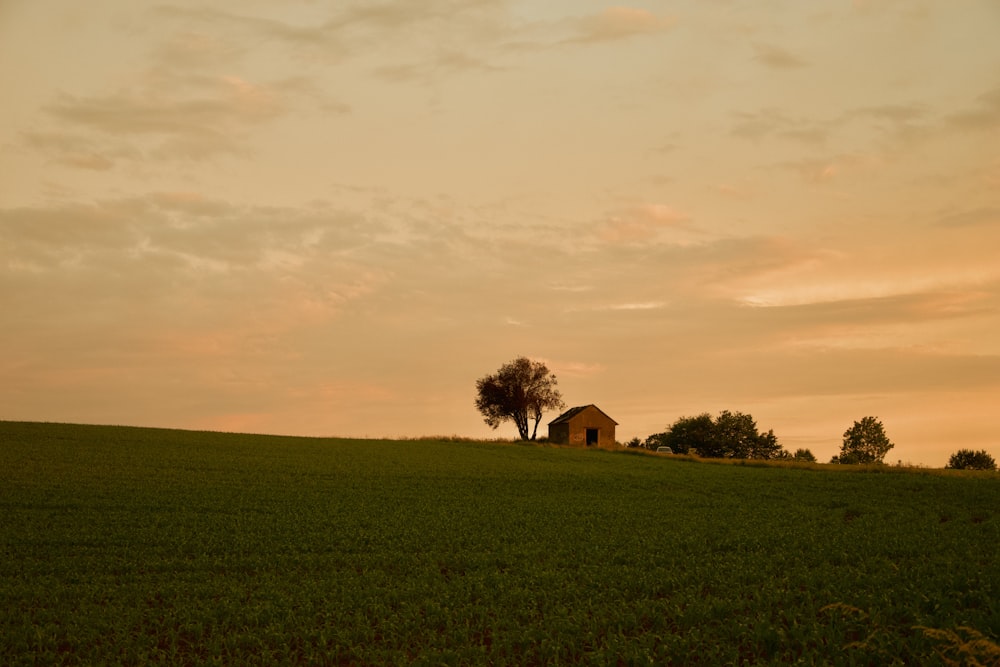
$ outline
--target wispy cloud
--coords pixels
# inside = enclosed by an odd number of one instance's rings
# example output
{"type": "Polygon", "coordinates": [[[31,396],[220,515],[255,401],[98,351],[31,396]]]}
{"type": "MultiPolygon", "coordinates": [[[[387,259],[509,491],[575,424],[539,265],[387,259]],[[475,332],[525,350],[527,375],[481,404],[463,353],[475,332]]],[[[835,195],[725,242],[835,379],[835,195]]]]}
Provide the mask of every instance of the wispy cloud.
{"type": "Polygon", "coordinates": [[[805,158],[785,163],[783,167],[796,173],[806,182],[815,185],[821,185],[828,184],[839,178],[856,174],[863,171],[877,169],[883,162],[878,156],[858,153],[849,154],[845,153],[823,157],[805,158]]]}
{"type": "Polygon", "coordinates": [[[211,71],[221,68],[231,68],[237,65],[250,49],[248,44],[217,34],[195,30],[186,30],[166,36],[162,42],[153,48],[152,59],[158,66],[178,70],[201,71],[211,71]]]}
{"type": "Polygon", "coordinates": [[[993,225],[1000,225],[1000,207],[988,206],[973,209],[950,212],[941,216],[936,223],[938,226],[956,228],[967,227],[993,225]]]}
{"type": "Polygon", "coordinates": [[[686,231],[695,231],[689,224],[691,220],[690,216],[668,205],[656,203],[646,203],[628,207],[610,214],[600,225],[597,230],[597,236],[601,241],[610,243],[643,242],[656,238],[664,229],[678,229],[686,231]]]}
{"type": "Polygon", "coordinates": [[[610,310],[629,311],[634,311],[657,310],[665,307],[665,302],[661,301],[647,301],[643,302],[634,302],[615,304],[609,306],[606,308],[610,310]]]}
{"type": "MultiPolygon", "coordinates": [[[[53,279],[62,279],[67,268],[74,270],[77,280],[113,280],[134,271],[138,281],[123,286],[130,295],[145,279],[149,288],[158,291],[172,285],[194,284],[201,272],[228,273],[233,286],[246,280],[248,290],[253,280],[275,280],[293,288],[313,282],[308,276],[325,264],[321,272],[332,279],[341,265],[349,271],[359,269],[363,260],[346,258],[344,248],[361,247],[379,232],[376,224],[323,208],[290,209],[243,207],[189,193],[153,193],[143,196],[71,205],[0,210],[0,236],[17,257],[53,279]],[[320,258],[336,247],[340,262],[324,262],[320,258]],[[274,262],[279,255],[296,261],[274,262]],[[149,271],[135,271],[146,262],[149,271]]],[[[316,291],[329,297],[331,305],[357,292],[357,281],[336,279],[316,291]]]]}
{"type": "Polygon", "coordinates": [[[558,376],[566,376],[574,378],[583,378],[598,375],[607,370],[604,364],[592,362],[549,360],[545,363],[558,376]]]}
{"type": "Polygon", "coordinates": [[[831,251],[814,247],[804,241],[795,238],[775,236],[729,236],[682,247],[665,247],[655,256],[655,261],[671,266],[676,273],[675,290],[700,299],[721,297],[738,301],[757,287],[763,285],[795,283],[796,276],[825,266],[830,261],[831,251]]]}
{"type": "Polygon", "coordinates": [[[928,115],[928,110],[925,105],[916,103],[910,104],[889,104],[859,108],[846,113],[851,116],[866,116],[882,121],[887,121],[896,125],[910,124],[925,119],[928,115]]]}
{"type": "Polygon", "coordinates": [[[774,108],[769,108],[754,112],[739,111],[735,113],[736,121],[731,131],[737,137],[754,140],[761,140],[775,137],[810,144],[820,144],[826,141],[830,135],[839,125],[839,121],[825,121],[820,119],[790,116],[787,112],[774,108]]]}
{"type": "Polygon", "coordinates": [[[274,42],[293,47],[319,49],[327,53],[341,55],[345,47],[334,35],[335,21],[319,23],[296,24],[264,16],[224,11],[205,6],[195,7],[165,4],[157,7],[154,12],[159,20],[167,19],[194,27],[199,31],[210,30],[215,34],[221,34],[244,43],[247,37],[274,42]]]}
{"type": "Polygon", "coordinates": [[[375,75],[381,79],[392,82],[429,82],[441,77],[466,72],[489,73],[503,71],[503,67],[493,65],[488,62],[465,53],[454,51],[445,51],[435,55],[424,62],[377,66],[374,71],[375,75]]]}
{"type": "Polygon", "coordinates": [[[494,0],[428,0],[418,3],[395,0],[385,2],[348,5],[329,12],[309,12],[310,19],[295,22],[261,15],[220,11],[207,8],[194,8],[171,5],[161,6],[158,11],[163,16],[195,25],[211,25],[217,29],[227,29],[280,45],[305,54],[317,54],[336,60],[353,57],[360,50],[371,52],[373,45],[379,49],[393,46],[393,42],[419,28],[423,30],[441,28],[443,35],[459,33],[462,26],[470,37],[481,36],[483,30],[490,31],[490,24],[479,19],[479,15],[491,15],[502,6],[494,0]]]}
{"type": "Polygon", "coordinates": [[[154,70],[146,73],[136,85],[103,95],[83,96],[60,94],[45,107],[46,116],[59,130],[32,130],[22,133],[27,143],[47,152],[61,163],[79,168],[108,170],[120,162],[147,159],[201,160],[222,155],[243,156],[252,152],[252,131],[289,114],[298,101],[307,100],[325,113],[341,114],[350,111],[347,106],[329,99],[300,77],[258,84],[233,75],[206,75],[154,70]]]}
{"type": "Polygon", "coordinates": [[[950,115],[947,120],[953,127],[974,131],[995,129],[1000,126],[1000,86],[980,95],[973,106],[965,110],[950,115]]]}
{"type": "Polygon", "coordinates": [[[572,284],[556,283],[549,286],[549,289],[558,292],[577,293],[581,293],[593,291],[594,287],[592,285],[584,284],[572,284]]]}
{"type": "Polygon", "coordinates": [[[20,134],[25,145],[48,155],[57,162],[69,167],[88,170],[106,171],[114,167],[117,161],[123,159],[135,159],[139,154],[137,150],[118,145],[105,139],[60,131],[51,130],[47,131],[25,131],[20,134]]]}
{"type": "Polygon", "coordinates": [[[781,70],[796,69],[808,66],[808,62],[789,51],[781,47],[769,44],[761,44],[759,43],[754,45],[755,54],[754,59],[769,68],[781,70]]]}
{"type": "Polygon", "coordinates": [[[199,160],[220,154],[239,155],[247,152],[247,132],[252,128],[271,121],[287,112],[283,94],[275,87],[252,83],[238,77],[226,76],[217,78],[197,77],[188,79],[184,91],[151,88],[118,91],[107,95],[86,97],[62,94],[46,107],[47,115],[66,129],[28,132],[25,136],[37,146],[51,152],[58,160],[75,166],[108,169],[117,161],[142,156],[199,160]]]}
{"type": "Polygon", "coordinates": [[[595,303],[590,301],[563,307],[562,312],[567,313],[596,312],[630,312],[657,311],[665,309],[668,305],[667,302],[660,300],[652,300],[648,301],[635,301],[611,303],[601,302],[595,303]]]}
{"type": "Polygon", "coordinates": [[[231,123],[255,124],[272,118],[282,112],[280,99],[273,89],[232,76],[225,76],[212,79],[189,79],[188,85],[197,91],[189,95],[171,95],[159,90],[123,91],[106,96],[80,97],[63,94],[48,107],[48,112],[60,120],[107,133],[179,135],[191,132],[211,133],[211,129],[231,123]]]}
{"type": "Polygon", "coordinates": [[[815,326],[848,323],[853,326],[923,322],[928,320],[973,317],[991,313],[995,307],[998,294],[995,285],[992,290],[987,286],[972,286],[962,290],[931,291],[862,298],[847,296],[831,300],[807,301],[803,303],[787,302],[783,305],[779,302],[753,304],[783,312],[775,317],[785,317],[815,326]]]}
{"type": "Polygon", "coordinates": [[[608,8],[599,13],[577,19],[575,27],[575,34],[564,41],[571,43],[597,43],[631,38],[639,36],[663,33],[671,29],[676,24],[676,19],[669,17],[662,17],[644,9],[619,6],[608,8]]]}

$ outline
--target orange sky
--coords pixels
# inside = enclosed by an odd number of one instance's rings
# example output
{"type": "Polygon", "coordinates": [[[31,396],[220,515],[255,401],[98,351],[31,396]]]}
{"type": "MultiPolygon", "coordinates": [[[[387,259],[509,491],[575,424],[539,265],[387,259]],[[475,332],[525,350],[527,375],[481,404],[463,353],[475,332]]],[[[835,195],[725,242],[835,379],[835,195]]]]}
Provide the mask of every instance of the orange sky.
{"type": "Polygon", "coordinates": [[[822,461],[837,453],[844,430],[866,414],[880,417],[896,447],[886,459],[940,467],[963,446],[1000,454],[996,417],[1000,388],[1000,8],[994,0],[921,0],[644,2],[619,7],[584,0],[174,1],[95,0],[85,3],[0,1],[0,259],[0,418],[346,436],[517,435],[512,425],[491,432],[473,408],[475,380],[520,354],[548,362],[569,405],[595,403],[620,422],[619,440],[661,431],[680,416],[727,409],[749,412],[790,450],[808,446],[822,461]]]}

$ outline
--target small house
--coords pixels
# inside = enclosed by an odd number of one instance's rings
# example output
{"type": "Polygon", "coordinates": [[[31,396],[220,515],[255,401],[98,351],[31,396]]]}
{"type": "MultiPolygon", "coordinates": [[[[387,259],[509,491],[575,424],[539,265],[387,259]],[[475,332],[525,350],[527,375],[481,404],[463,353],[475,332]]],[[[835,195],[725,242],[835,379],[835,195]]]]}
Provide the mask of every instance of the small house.
{"type": "Polygon", "coordinates": [[[562,414],[548,424],[548,441],[555,443],[582,446],[612,446],[616,443],[615,434],[616,422],[594,405],[573,407],[562,414]]]}

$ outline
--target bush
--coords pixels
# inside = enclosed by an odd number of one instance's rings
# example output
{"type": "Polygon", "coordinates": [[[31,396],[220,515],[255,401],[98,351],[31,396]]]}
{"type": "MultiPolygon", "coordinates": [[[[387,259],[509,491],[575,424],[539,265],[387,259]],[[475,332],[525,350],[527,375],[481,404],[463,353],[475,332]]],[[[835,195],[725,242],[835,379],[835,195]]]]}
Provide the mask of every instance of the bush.
{"type": "Polygon", "coordinates": [[[997,464],[991,455],[985,450],[974,451],[969,449],[963,449],[954,453],[950,458],[946,468],[953,469],[976,470],[997,470],[997,464]]]}

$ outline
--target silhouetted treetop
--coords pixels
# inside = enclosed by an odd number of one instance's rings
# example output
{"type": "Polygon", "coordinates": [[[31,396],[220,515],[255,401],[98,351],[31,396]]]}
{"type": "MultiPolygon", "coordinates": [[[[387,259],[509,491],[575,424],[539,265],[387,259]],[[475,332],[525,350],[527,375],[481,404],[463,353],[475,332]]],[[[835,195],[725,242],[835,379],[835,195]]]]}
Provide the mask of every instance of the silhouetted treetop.
{"type": "Polygon", "coordinates": [[[544,363],[533,361],[525,357],[518,357],[500,368],[496,373],[482,377],[476,382],[477,394],[475,404],[489,426],[495,429],[503,422],[509,420],[515,422],[521,440],[534,440],[544,410],[565,407],[560,392],[556,389],[557,377],[549,371],[544,363]],[[535,423],[529,437],[529,424],[532,419],[535,423]]]}

